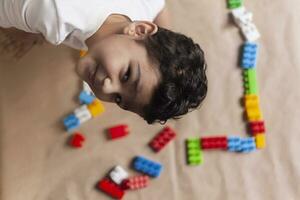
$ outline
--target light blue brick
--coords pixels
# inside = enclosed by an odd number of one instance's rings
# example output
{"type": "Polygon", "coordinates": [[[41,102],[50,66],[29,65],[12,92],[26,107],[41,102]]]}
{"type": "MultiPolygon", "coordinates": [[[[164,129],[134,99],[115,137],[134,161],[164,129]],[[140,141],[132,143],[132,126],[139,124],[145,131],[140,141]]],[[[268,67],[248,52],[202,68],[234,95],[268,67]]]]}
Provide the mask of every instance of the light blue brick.
{"type": "Polygon", "coordinates": [[[90,104],[94,101],[95,97],[96,96],[91,95],[84,91],[81,91],[80,95],[79,96],[79,100],[81,104],[90,104]]]}
{"type": "Polygon", "coordinates": [[[72,114],[68,115],[68,116],[64,118],[63,122],[66,130],[69,131],[70,131],[78,127],[79,127],[80,123],[79,119],[73,114],[72,114]]]}
{"type": "Polygon", "coordinates": [[[241,67],[245,69],[253,68],[256,67],[257,58],[258,54],[258,45],[256,43],[250,42],[245,42],[243,46],[241,60],[241,67]]]}

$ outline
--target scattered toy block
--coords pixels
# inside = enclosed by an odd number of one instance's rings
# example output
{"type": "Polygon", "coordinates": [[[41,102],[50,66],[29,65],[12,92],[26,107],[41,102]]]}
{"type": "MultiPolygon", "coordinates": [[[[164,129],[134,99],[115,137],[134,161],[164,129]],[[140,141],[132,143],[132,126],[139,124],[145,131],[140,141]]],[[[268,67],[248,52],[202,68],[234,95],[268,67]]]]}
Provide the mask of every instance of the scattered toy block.
{"type": "Polygon", "coordinates": [[[90,94],[86,91],[81,91],[79,96],[79,100],[81,104],[90,104],[94,102],[92,101],[94,101],[96,97],[94,96],[90,93],[90,94]]]}
{"type": "Polygon", "coordinates": [[[255,68],[251,68],[249,69],[244,69],[243,71],[243,75],[245,91],[246,94],[258,94],[258,87],[256,75],[256,70],[255,68]]]}
{"type": "Polygon", "coordinates": [[[80,57],[84,57],[87,53],[87,51],[81,50],[80,49],[80,54],[79,52],[80,57]]]}
{"type": "Polygon", "coordinates": [[[141,172],[152,177],[158,177],[160,174],[163,168],[163,167],[160,163],[153,161],[141,156],[136,156],[133,161],[133,168],[137,171],[141,172]]]}
{"type": "Polygon", "coordinates": [[[245,69],[247,69],[251,68],[256,67],[257,58],[258,46],[256,43],[250,42],[245,42],[243,46],[241,60],[241,67],[245,69]]]}
{"type": "Polygon", "coordinates": [[[128,135],[129,133],[129,129],[128,125],[122,124],[120,125],[119,125],[112,127],[108,129],[108,137],[111,139],[115,139],[123,137],[128,135]]]}
{"type": "Polygon", "coordinates": [[[248,23],[241,26],[241,30],[243,34],[243,35],[247,41],[252,42],[253,42],[259,39],[260,38],[260,34],[255,24],[251,22],[248,23]]]}
{"type": "Polygon", "coordinates": [[[74,133],[71,137],[70,144],[71,146],[77,148],[81,148],[83,145],[84,140],[85,142],[85,138],[82,134],[78,133],[74,133]]]}
{"type": "Polygon", "coordinates": [[[231,9],[231,13],[233,17],[234,21],[239,28],[240,28],[241,30],[242,26],[246,25],[250,23],[252,23],[253,19],[253,13],[249,11],[246,10],[244,6],[242,6],[237,8],[231,9]]]}
{"type": "Polygon", "coordinates": [[[241,142],[241,138],[237,136],[228,136],[227,139],[228,147],[228,151],[234,152],[238,152],[242,150],[241,142]]]}
{"type": "Polygon", "coordinates": [[[253,94],[248,94],[250,95],[245,95],[244,98],[244,105],[246,110],[255,109],[259,108],[259,97],[257,95],[253,94]]]}
{"type": "Polygon", "coordinates": [[[242,0],[227,0],[227,6],[229,9],[233,9],[236,8],[241,7],[243,3],[242,0]]]}
{"type": "Polygon", "coordinates": [[[248,153],[253,151],[256,150],[256,146],[255,139],[254,137],[250,137],[248,138],[241,138],[241,148],[240,152],[244,153],[248,153]]]}
{"type": "Polygon", "coordinates": [[[138,176],[130,177],[124,180],[123,179],[122,185],[121,183],[123,189],[127,190],[127,189],[131,190],[140,189],[147,187],[149,184],[149,177],[146,175],[140,175],[138,176]]]}
{"type": "Polygon", "coordinates": [[[201,148],[204,149],[227,149],[227,137],[225,136],[217,136],[215,137],[203,137],[199,140],[201,140],[201,148]]]}
{"type": "Polygon", "coordinates": [[[187,164],[190,165],[198,165],[202,163],[203,162],[203,158],[201,149],[200,140],[197,138],[190,138],[186,140],[186,148],[187,164]]]}
{"type": "Polygon", "coordinates": [[[251,121],[253,122],[249,122],[249,127],[252,135],[255,135],[259,133],[263,133],[265,132],[265,128],[264,121],[251,121]]]}
{"type": "Polygon", "coordinates": [[[100,181],[99,181],[98,185],[98,189],[99,189],[107,194],[113,198],[118,199],[122,199],[122,198],[124,195],[125,194],[121,187],[116,184],[112,181],[107,178],[105,178],[100,181]]]}
{"type": "Polygon", "coordinates": [[[77,118],[79,119],[79,123],[81,124],[87,121],[92,118],[92,116],[90,112],[87,107],[87,105],[81,105],[79,108],[75,109],[74,113],[77,118]]]}
{"type": "Polygon", "coordinates": [[[69,131],[70,131],[79,127],[80,123],[79,119],[73,114],[72,114],[68,115],[68,116],[64,118],[63,123],[65,127],[66,130],[69,131]]]}
{"type": "Polygon", "coordinates": [[[89,95],[91,95],[95,96],[92,90],[88,84],[87,82],[83,81],[81,82],[83,82],[82,89],[82,90],[88,94],[89,95]]]}
{"type": "Polygon", "coordinates": [[[104,106],[101,102],[101,101],[95,98],[91,104],[87,105],[88,108],[93,117],[96,117],[103,113],[105,111],[104,106]]]}
{"type": "Polygon", "coordinates": [[[266,144],[265,135],[264,133],[260,133],[255,135],[256,148],[259,149],[265,148],[266,144]]]}
{"type": "Polygon", "coordinates": [[[176,137],[176,133],[169,127],[167,126],[154,137],[149,144],[152,149],[156,152],[158,152],[167,145],[170,141],[176,137]]]}
{"type": "Polygon", "coordinates": [[[109,175],[112,180],[117,184],[119,185],[124,179],[128,178],[128,173],[120,166],[116,166],[110,173],[109,175]]]}
{"type": "Polygon", "coordinates": [[[263,117],[261,112],[259,108],[259,107],[254,109],[250,109],[246,110],[246,112],[247,118],[249,122],[262,120],[263,117]]]}

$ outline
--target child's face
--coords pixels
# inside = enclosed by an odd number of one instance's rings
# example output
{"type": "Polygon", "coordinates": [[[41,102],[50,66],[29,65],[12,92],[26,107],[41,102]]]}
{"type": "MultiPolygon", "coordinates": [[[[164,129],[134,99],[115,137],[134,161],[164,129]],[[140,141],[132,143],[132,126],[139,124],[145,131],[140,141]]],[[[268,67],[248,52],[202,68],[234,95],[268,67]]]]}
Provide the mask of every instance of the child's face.
{"type": "Polygon", "coordinates": [[[142,43],[130,36],[126,35],[117,34],[108,37],[102,40],[90,50],[86,56],[80,59],[77,66],[77,72],[80,77],[88,83],[95,94],[100,100],[117,103],[122,108],[136,113],[143,117],[142,107],[148,104],[155,88],[158,84],[160,80],[160,75],[157,64],[152,62],[143,43],[142,43]]]}

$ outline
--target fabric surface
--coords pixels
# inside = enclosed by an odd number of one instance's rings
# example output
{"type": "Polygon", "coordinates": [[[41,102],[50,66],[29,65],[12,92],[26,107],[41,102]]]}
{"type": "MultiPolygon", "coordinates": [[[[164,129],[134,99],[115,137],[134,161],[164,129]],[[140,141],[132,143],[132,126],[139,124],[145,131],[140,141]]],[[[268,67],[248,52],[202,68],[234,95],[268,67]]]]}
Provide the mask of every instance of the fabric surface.
{"type": "Polygon", "coordinates": [[[241,70],[237,63],[242,40],[238,30],[231,21],[226,8],[226,1],[168,0],[167,4],[170,9],[175,29],[192,37],[205,49],[208,65],[209,88],[207,98],[199,110],[190,113],[177,121],[167,123],[178,132],[177,138],[158,154],[153,153],[147,145],[150,140],[162,127],[161,125],[148,125],[136,115],[122,110],[111,104],[106,104],[106,113],[84,124],[79,130],[86,135],[87,141],[81,150],[69,148],[66,144],[69,135],[63,129],[61,120],[78,106],[77,97],[81,88],[81,83],[76,76],[74,69],[78,52],[62,46],[56,47],[49,45],[34,48],[18,62],[4,55],[0,55],[0,146],[1,154],[0,173],[1,199],[10,200],[90,200],[110,198],[95,188],[96,183],[113,167],[118,164],[128,170],[131,175],[136,173],[129,168],[132,157],[142,155],[160,162],[164,165],[164,170],[159,178],[151,179],[149,187],[138,191],[128,192],[124,199],[135,200],[197,200],[201,199],[220,200],[297,200],[300,196],[299,122],[300,112],[297,106],[300,99],[299,81],[300,71],[300,19],[300,5],[298,0],[276,0],[244,1],[247,9],[253,12],[255,22],[261,34],[257,73],[260,89],[261,106],[267,129],[267,148],[248,154],[240,154],[218,151],[204,152],[204,163],[196,168],[185,165],[184,139],[194,137],[224,134],[246,136],[246,131],[242,108],[240,101],[243,92],[241,70]],[[131,132],[127,137],[116,141],[107,141],[104,130],[109,127],[123,122],[130,126],[131,132]]]}
{"type": "Polygon", "coordinates": [[[0,0],[0,27],[14,27],[29,32],[38,33],[42,33],[47,41],[55,45],[63,43],[73,48],[87,50],[86,42],[84,41],[96,32],[104,22],[109,15],[116,13],[128,16],[132,20],[144,20],[153,21],[154,19],[164,6],[165,2],[164,0],[112,0],[108,1],[104,0],[31,0],[0,0]]]}

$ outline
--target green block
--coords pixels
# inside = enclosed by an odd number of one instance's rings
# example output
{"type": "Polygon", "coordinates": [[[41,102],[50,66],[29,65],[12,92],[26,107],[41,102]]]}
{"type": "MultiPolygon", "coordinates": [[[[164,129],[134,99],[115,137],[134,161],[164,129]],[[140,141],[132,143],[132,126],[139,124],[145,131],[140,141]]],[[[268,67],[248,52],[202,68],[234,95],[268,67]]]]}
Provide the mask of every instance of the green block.
{"type": "Polygon", "coordinates": [[[242,0],[227,0],[227,8],[232,9],[234,9],[242,6],[243,3],[242,0]]]}
{"type": "Polygon", "coordinates": [[[191,139],[187,139],[186,142],[186,148],[187,164],[190,165],[198,165],[202,163],[203,162],[203,158],[201,149],[200,140],[199,138],[193,138],[191,139]]]}
{"type": "Polygon", "coordinates": [[[245,69],[243,73],[244,78],[244,82],[245,92],[247,94],[258,94],[258,87],[256,73],[256,68],[251,68],[249,69],[245,69]]]}

